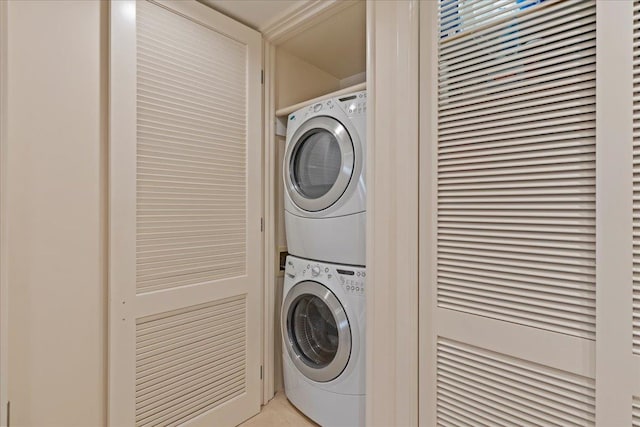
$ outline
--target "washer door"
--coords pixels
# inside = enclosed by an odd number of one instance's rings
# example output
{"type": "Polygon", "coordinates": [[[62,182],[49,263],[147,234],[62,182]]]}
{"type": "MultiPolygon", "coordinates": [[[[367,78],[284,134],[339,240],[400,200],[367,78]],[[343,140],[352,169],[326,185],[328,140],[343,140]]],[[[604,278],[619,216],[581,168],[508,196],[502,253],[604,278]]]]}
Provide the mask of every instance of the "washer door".
{"type": "Polygon", "coordinates": [[[339,376],[347,365],[351,351],[351,331],[345,311],[335,295],[327,288],[319,283],[310,281],[305,281],[297,284],[291,289],[285,299],[282,310],[282,330],[285,346],[291,359],[299,371],[311,380],[319,382],[328,382],[339,376]]]}
{"type": "Polygon", "coordinates": [[[354,146],[347,129],[337,120],[329,117],[321,116],[310,119],[304,123],[294,134],[286,152],[284,166],[284,177],[287,190],[291,198],[297,206],[306,211],[319,211],[329,207],[338,201],[349,185],[354,169],[354,146]]]}

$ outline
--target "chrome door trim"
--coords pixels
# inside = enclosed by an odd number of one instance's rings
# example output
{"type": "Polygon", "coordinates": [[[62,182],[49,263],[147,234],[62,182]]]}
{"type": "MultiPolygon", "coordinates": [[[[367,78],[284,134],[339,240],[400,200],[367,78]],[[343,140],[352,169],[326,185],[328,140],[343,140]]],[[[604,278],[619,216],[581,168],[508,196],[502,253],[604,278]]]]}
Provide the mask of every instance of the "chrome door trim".
{"type": "Polygon", "coordinates": [[[310,119],[302,124],[296,131],[287,147],[284,164],[284,180],[287,191],[293,202],[301,209],[313,212],[325,209],[337,202],[347,189],[355,168],[354,145],[351,137],[345,126],[335,118],[324,116],[318,116],[310,119]],[[300,191],[293,177],[292,163],[300,146],[301,141],[305,141],[307,136],[318,130],[324,130],[330,132],[336,139],[339,145],[341,153],[341,164],[338,176],[332,187],[323,196],[316,198],[307,198],[300,191]]]}
{"type": "Polygon", "coordinates": [[[290,358],[298,370],[309,379],[319,382],[328,382],[339,376],[347,366],[350,356],[352,343],[351,330],[345,310],[335,295],[321,283],[312,281],[302,281],[291,288],[283,303],[281,314],[281,328],[284,345],[290,358]],[[292,310],[296,301],[304,295],[312,295],[321,299],[331,311],[338,329],[338,347],[335,357],[327,366],[320,368],[310,366],[296,349],[292,338],[290,325],[292,310]]]}

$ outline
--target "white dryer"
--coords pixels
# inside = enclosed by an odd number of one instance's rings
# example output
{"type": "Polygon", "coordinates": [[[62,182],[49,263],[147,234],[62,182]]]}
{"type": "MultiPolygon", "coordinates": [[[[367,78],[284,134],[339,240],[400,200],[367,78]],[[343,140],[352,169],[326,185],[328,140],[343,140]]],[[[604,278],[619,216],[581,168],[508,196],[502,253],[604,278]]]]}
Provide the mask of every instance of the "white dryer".
{"type": "Polygon", "coordinates": [[[324,427],[346,426],[351,427],[364,426],[365,402],[365,269],[361,268],[316,262],[289,256],[286,264],[281,323],[283,342],[283,371],[287,398],[303,413],[324,427]]]}
{"type": "Polygon", "coordinates": [[[283,166],[285,189],[285,223],[288,250],[290,254],[304,258],[350,265],[365,265],[366,190],[365,185],[366,119],[366,90],[317,103],[291,114],[288,120],[285,156],[283,166]]]}

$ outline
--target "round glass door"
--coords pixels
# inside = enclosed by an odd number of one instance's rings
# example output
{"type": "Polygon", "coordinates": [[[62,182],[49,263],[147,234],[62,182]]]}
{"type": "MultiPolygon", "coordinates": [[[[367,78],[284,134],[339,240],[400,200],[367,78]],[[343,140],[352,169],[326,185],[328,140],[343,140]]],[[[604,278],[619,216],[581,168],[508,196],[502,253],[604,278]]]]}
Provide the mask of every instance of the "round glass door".
{"type": "Polygon", "coordinates": [[[317,211],[325,209],[333,204],[342,196],[350,181],[354,168],[354,153],[353,144],[347,131],[341,123],[334,119],[327,117],[315,117],[302,125],[295,133],[287,149],[285,165],[285,180],[289,194],[294,202],[301,208],[310,211],[317,211]]]}
{"type": "Polygon", "coordinates": [[[291,161],[292,167],[293,182],[298,192],[310,199],[316,199],[323,196],[329,192],[335,183],[340,173],[342,158],[340,147],[334,135],[330,132],[323,129],[314,129],[302,137],[291,161]]]}
{"type": "Polygon", "coordinates": [[[351,334],[349,324],[343,308],[333,293],[328,289],[319,283],[307,281],[296,285],[288,294],[283,307],[283,336],[285,340],[287,350],[296,367],[306,376],[314,381],[323,382],[329,381],[337,377],[346,367],[350,355],[351,345],[351,334]]]}

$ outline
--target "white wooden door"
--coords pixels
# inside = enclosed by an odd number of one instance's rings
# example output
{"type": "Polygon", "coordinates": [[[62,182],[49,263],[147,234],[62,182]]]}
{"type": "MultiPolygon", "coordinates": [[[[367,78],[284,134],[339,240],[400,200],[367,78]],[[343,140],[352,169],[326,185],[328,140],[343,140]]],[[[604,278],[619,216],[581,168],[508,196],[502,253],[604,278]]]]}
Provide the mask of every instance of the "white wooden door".
{"type": "Polygon", "coordinates": [[[111,1],[110,56],[110,176],[109,201],[110,219],[109,424],[113,426],[235,425],[259,411],[260,397],[261,241],[261,35],[195,1],[111,1]]]}
{"type": "Polygon", "coordinates": [[[421,222],[431,232],[421,242],[423,274],[422,315],[423,352],[421,359],[421,423],[430,426],[593,425],[595,421],[596,259],[596,1],[537,0],[442,0],[424,4],[422,27],[430,31],[423,52],[431,57],[429,70],[424,70],[432,102],[422,102],[430,114],[426,116],[422,172],[426,184],[421,222]]]}

